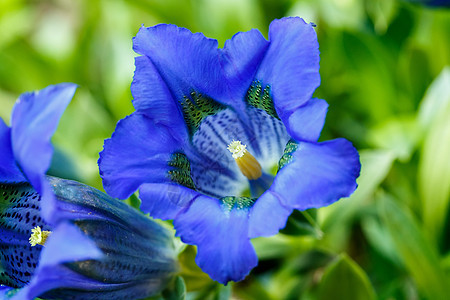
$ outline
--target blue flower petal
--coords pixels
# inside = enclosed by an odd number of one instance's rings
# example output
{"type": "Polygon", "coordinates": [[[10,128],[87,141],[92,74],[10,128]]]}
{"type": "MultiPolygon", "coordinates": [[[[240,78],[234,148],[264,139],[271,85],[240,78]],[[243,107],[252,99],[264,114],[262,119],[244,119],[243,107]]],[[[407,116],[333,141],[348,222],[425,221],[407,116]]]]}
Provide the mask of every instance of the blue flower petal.
{"type": "Polygon", "coordinates": [[[93,259],[98,259],[102,258],[103,254],[97,247],[93,241],[85,236],[77,227],[69,223],[64,222],[60,224],[54,229],[47,242],[41,254],[39,269],[49,266],[75,261],[93,259]]]}
{"type": "Polygon", "coordinates": [[[150,240],[157,236],[159,240],[164,241],[170,240],[170,236],[164,228],[153,222],[149,221],[147,217],[138,213],[132,208],[121,201],[110,197],[106,194],[99,191],[98,190],[75,181],[61,179],[53,177],[48,178],[58,199],[56,206],[58,217],[57,222],[85,220],[99,221],[113,223],[119,223],[131,231],[133,230],[145,236],[144,240],[150,240]]]}
{"type": "Polygon", "coordinates": [[[270,45],[260,65],[257,73],[255,79],[260,80],[266,85],[270,85],[272,93],[274,104],[278,114],[285,124],[288,124],[288,118],[295,110],[311,98],[313,93],[320,83],[319,66],[319,54],[317,37],[312,25],[306,23],[303,19],[296,17],[291,17],[278,20],[274,20],[270,25],[269,32],[269,37],[270,45]]]}
{"type": "Polygon", "coordinates": [[[146,299],[156,294],[161,291],[161,287],[167,285],[167,280],[158,278],[151,280],[132,281],[120,283],[104,283],[100,281],[92,280],[76,273],[65,267],[60,265],[56,265],[46,269],[45,277],[41,281],[37,281],[36,285],[42,283],[45,287],[34,286],[34,289],[19,293],[16,298],[10,298],[13,300],[28,300],[33,299],[28,296],[38,294],[41,290],[45,290],[44,294],[39,296],[45,299],[80,299],[99,300],[122,299],[146,299]]]}
{"type": "Polygon", "coordinates": [[[222,52],[221,62],[223,66],[223,70],[228,80],[229,90],[227,95],[223,95],[229,99],[221,99],[222,102],[234,107],[236,112],[245,111],[245,106],[242,97],[247,91],[256,73],[258,67],[269,45],[269,43],[258,30],[254,29],[247,32],[240,32],[234,35],[231,39],[226,41],[222,52]]]}
{"type": "Polygon", "coordinates": [[[17,165],[12,151],[11,138],[11,129],[6,125],[2,119],[0,119],[0,182],[20,182],[26,180],[21,171],[17,165]]]}
{"type": "Polygon", "coordinates": [[[263,236],[269,236],[277,234],[280,229],[284,228],[288,217],[292,213],[293,209],[282,204],[281,196],[269,189],[260,197],[257,200],[250,211],[249,218],[249,237],[252,238],[263,236]]]}
{"type": "Polygon", "coordinates": [[[123,199],[128,197],[138,189],[140,185],[146,182],[159,183],[167,182],[167,172],[169,168],[167,164],[170,160],[170,156],[176,150],[178,143],[164,126],[160,125],[155,125],[147,116],[140,113],[135,113],[118,122],[116,129],[111,138],[105,141],[104,150],[100,153],[99,166],[105,190],[112,196],[123,199]]]}
{"type": "Polygon", "coordinates": [[[136,59],[136,69],[133,83],[131,88],[134,99],[133,104],[138,111],[142,111],[152,118],[157,119],[157,122],[173,128],[176,136],[182,139],[186,137],[186,130],[181,127],[184,123],[183,116],[179,107],[179,102],[183,100],[183,96],[188,96],[193,91],[213,98],[217,95],[223,95],[227,88],[224,82],[219,60],[220,54],[217,41],[206,37],[200,33],[193,34],[187,29],[171,25],[163,24],[148,28],[142,27],[133,40],[133,50],[145,57],[136,59]]]}
{"type": "Polygon", "coordinates": [[[96,247],[95,243],[83,235],[81,231],[73,225],[67,223],[63,223],[54,229],[41,253],[40,262],[31,282],[16,294],[17,299],[32,299],[39,296],[47,291],[60,287],[68,288],[77,285],[72,276],[61,276],[65,273],[60,272],[61,264],[78,260],[99,259],[103,256],[102,252],[96,247]]]}
{"type": "Polygon", "coordinates": [[[53,151],[50,141],[51,137],[56,129],[59,119],[75,93],[76,85],[69,83],[62,83],[64,84],[53,85],[36,92],[22,94],[19,98],[13,109],[11,121],[11,129],[12,147],[15,159],[30,182],[39,193],[42,193],[42,179],[50,164],[53,151]]]}
{"type": "Polygon", "coordinates": [[[268,172],[278,161],[284,150],[285,145],[289,141],[290,137],[286,130],[285,125],[280,120],[268,115],[264,110],[253,108],[248,108],[246,111],[251,123],[251,127],[253,135],[249,143],[253,148],[249,150],[262,165],[263,168],[268,172]]]}
{"type": "Polygon", "coordinates": [[[229,210],[221,206],[218,200],[204,196],[199,196],[191,205],[187,211],[178,215],[174,222],[174,226],[178,235],[184,243],[197,245],[198,251],[196,262],[201,269],[209,274],[212,279],[224,284],[231,280],[236,281],[244,279],[251,269],[257,265],[257,257],[248,237],[248,209],[233,209],[229,210]]]}
{"type": "Polygon", "coordinates": [[[271,23],[269,34],[270,42],[267,42],[257,30],[236,34],[231,40],[227,41],[223,50],[223,69],[227,76],[229,87],[229,95],[222,95],[233,101],[219,100],[235,108],[237,112],[246,112],[249,116],[242,113],[238,114],[244,122],[251,128],[255,121],[250,118],[255,113],[246,107],[244,99],[250,86],[261,81],[262,88],[270,87],[271,97],[278,115],[283,121],[289,133],[298,140],[316,141],[323,125],[326,109],[326,103],[311,103],[311,95],[320,83],[319,68],[319,55],[317,39],[315,32],[311,25],[305,23],[301,18],[285,18],[280,20],[276,20],[271,23]],[[308,127],[303,127],[306,118],[308,127]]]}
{"type": "Polygon", "coordinates": [[[135,244],[134,249],[141,249],[140,252],[132,253],[127,249],[127,253],[135,257],[144,254],[146,251],[141,251],[146,247],[147,253],[153,251],[157,248],[164,248],[167,255],[171,254],[166,244],[170,244],[171,236],[169,232],[156,223],[152,222],[142,214],[137,213],[134,209],[122,202],[112,198],[105,194],[93,188],[74,181],[60,179],[51,177],[50,182],[56,195],[58,200],[55,206],[58,214],[57,222],[62,222],[70,220],[76,223],[80,228],[85,220],[87,225],[92,224],[97,224],[97,226],[103,226],[103,230],[83,230],[86,232],[92,234],[97,242],[101,239],[108,240],[108,237],[112,239],[109,247],[115,247],[117,251],[128,245],[120,244],[121,236],[126,239],[126,235],[133,235],[136,239],[132,242],[135,244]],[[113,231],[110,235],[100,236],[95,236],[95,232],[99,232],[106,233],[111,230],[113,231]],[[117,232],[127,229],[122,235],[117,232]]]}
{"type": "Polygon", "coordinates": [[[186,207],[200,195],[199,193],[189,188],[180,185],[167,183],[169,184],[146,183],[141,186],[139,190],[139,195],[142,200],[142,203],[140,208],[143,212],[150,213],[151,217],[162,219],[164,220],[173,219],[186,207]]]}
{"type": "Polygon", "coordinates": [[[146,56],[135,57],[135,65],[136,67],[131,87],[131,91],[134,98],[132,102],[137,111],[144,112],[157,123],[172,127],[175,134],[184,136],[186,128],[183,121],[183,117],[178,108],[176,101],[175,101],[167,84],[161,76],[150,58],[146,56]]]}
{"type": "Polygon", "coordinates": [[[305,103],[305,104],[294,111],[290,116],[287,123],[285,124],[288,131],[293,138],[297,140],[316,142],[319,137],[324,124],[328,106],[327,102],[325,100],[313,98],[305,103]]]}
{"type": "MultiPolygon", "coordinates": [[[[4,285],[0,286],[0,299],[6,300],[9,299],[13,299],[14,295],[18,292],[18,289],[15,289],[8,286],[2,286],[4,285]]],[[[16,300],[20,300],[22,299],[14,298],[16,300]]],[[[25,299],[23,300],[27,300],[29,299],[25,299]]]]}
{"type": "Polygon", "coordinates": [[[360,171],[359,155],[350,142],[344,139],[337,139],[320,143],[314,143],[300,142],[297,149],[292,156],[292,161],[284,166],[278,173],[270,189],[281,196],[282,203],[286,206],[301,210],[326,206],[338,200],[343,197],[347,197],[353,193],[357,186],[356,179],[359,175],[360,171]]]}
{"type": "Polygon", "coordinates": [[[12,288],[5,286],[0,286],[0,298],[3,299],[10,299],[7,297],[7,293],[12,290],[12,288]]]}
{"type": "Polygon", "coordinates": [[[41,214],[44,219],[50,224],[54,224],[58,215],[55,213],[56,209],[56,199],[53,190],[46,177],[42,177],[41,180],[41,190],[40,194],[43,201],[42,200],[41,207],[41,214]]]}
{"type": "MultiPolygon", "coordinates": [[[[58,222],[72,221],[89,238],[94,241],[97,247],[105,254],[100,260],[83,262],[75,261],[70,264],[70,269],[79,274],[82,281],[79,286],[80,294],[86,294],[86,298],[93,299],[93,294],[97,290],[102,289],[101,299],[141,299],[160,292],[177,268],[174,259],[175,255],[172,245],[172,236],[170,232],[124,203],[88,186],[73,181],[51,178],[51,182],[57,197],[57,213],[61,218],[58,222]]],[[[51,291],[60,298],[65,299],[63,292],[59,291],[51,291]]],[[[64,291],[72,297],[78,299],[77,292],[64,291]]],[[[71,285],[75,280],[76,276],[71,276],[71,285]]]]}
{"type": "MultiPolygon", "coordinates": [[[[208,117],[193,137],[192,143],[185,143],[182,147],[178,141],[174,139],[168,128],[160,124],[155,124],[145,114],[137,112],[120,121],[111,139],[105,141],[104,149],[100,154],[99,165],[104,187],[107,192],[114,197],[125,198],[138,189],[141,185],[146,183],[159,184],[164,191],[175,183],[183,184],[181,180],[190,179],[192,183],[183,185],[203,193],[216,196],[215,191],[220,191],[219,197],[229,195],[223,191],[238,192],[245,188],[245,179],[238,169],[227,147],[231,140],[237,138],[236,134],[240,132],[239,123],[228,122],[231,116],[227,115],[220,119],[220,123],[233,124],[228,129],[230,136],[226,141],[215,134],[217,130],[224,131],[219,125],[213,127],[208,118],[222,117],[227,110],[215,116],[208,117]],[[169,173],[174,171],[179,173],[178,181],[173,179],[169,173]],[[185,161],[173,159],[176,154],[185,155],[185,161]],[[195,147],[202,149],[201,155],[195,147]],[[181,169],[177,169],[177,164],[180,164],[181,169]]],[[[149,197],[144,195],[154,192],[144,189],[140,190],[144,201],[152,201],[153,196],[149,197]]],[[[153,203],[145,211],[154,211],[153,203]]],[[[165,199],[170,202],[181,203],[177,200],[165,199]]],[[[171,206],[171,203],[163,203],[162,205],[171,206]]],[[[181,201],[185,203],[193,197],[181,201]]],[[[172,215],[172,211],[168,211],[168,215],[172,215]]]]}

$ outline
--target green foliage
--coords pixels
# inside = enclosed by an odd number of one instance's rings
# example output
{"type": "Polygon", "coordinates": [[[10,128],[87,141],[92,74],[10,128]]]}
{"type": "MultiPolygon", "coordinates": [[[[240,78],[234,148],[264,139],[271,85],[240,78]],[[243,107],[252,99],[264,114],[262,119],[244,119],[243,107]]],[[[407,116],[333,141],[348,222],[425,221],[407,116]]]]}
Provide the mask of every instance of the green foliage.
{"type": "MultiPolygon", "coordinates": [[[[60,82],[76,82],[79,87],[74,99],[65,113],[53,139],[56,149],[51,172],[102,188],[96,162],[104,140],[110,137],[117,121],[132,112],[130,86],[134,68],[131,40],[141,25],[150,26],[160,23],[173,23],[218,39],[220,46],[236,32],[258,27],[266,37],[270,20],[296,14],[316,24],[321,54],[321,84],[314,96],[327,100],[330,105],[321,140],[343,136],[353,142],[360,152],[362,167],[358,190],[350,197],[328,207],[291,215],[285,229],[276,236],[252,240],[259,258],[259,264],[244,281],[224,287],[212,281],[195,263],[196,247],[186,246],[180,254],[180,275],[158,299],[211,299],[376,299],[445,299],[448,294],[450,267],[450,222],[449,211],[450,189],[450,44],[450,9],[425,7],[398,0],[281,0],[108,0],[48,1],[1,0],[0,7],[0,117],[8,122],[12,105],[20,93],[60,82]]],[[[141,202],[133,195],[127,202],[138,210],[141,202]]]]}
{"type": "Polygon", "coordinates": [[[404,265],[411,274],[418,287],[428,299],[446,299],[450,292],[450,282],[441,268],[436,247],[424,234],[423,230],[418,226],[417,222],[411,214],[408,209],[397,204],[393,200],[388,197],[381,198],[379,204],[380,213],[386,227],[391,240],[404,265]]]}
{"type": "Polygon", "coordinates": [[[186,286],[182,277],[178,276],[177,276],[174,281],[174,282],[170,284],[166,290],[162,292],[163,299],[166,300],[184,300],[186,297],[186,286]]]}
{"type": "Polygon", "coordinates": [[[421,105],[418,117],[421,131],[423,134],[423,144],[421,150],[421,157],[419,163],[418,174],[419,190],[422,202],[424,226],[429,232],[431,238],[438,242],[443,232],[443,228],[448,212],[450,197],[450,157],[449,153],[450,147],[450,68],[447,66],[433,83],[421,105]]]}
{"type": "Polygon", "coordinates": [[[314,235],[318,238],[321,238],[323,234],[317,222],[317,209],[310,209],[305,211],[299,211],[295,210],[288,219],[285,228],[281,229],[281,233],[289,235],[314,235]]]}
{"type": "Polygon", "coordinates": [[[353,300],[364,299],[371,300],[375,299],[375,294],[373,289],[367,276],[361,268],[345,254],[339,256],[337,260],[328,266],[324,273],[319,286],[319,292],[318,299],[342,299],[353,300]]]}

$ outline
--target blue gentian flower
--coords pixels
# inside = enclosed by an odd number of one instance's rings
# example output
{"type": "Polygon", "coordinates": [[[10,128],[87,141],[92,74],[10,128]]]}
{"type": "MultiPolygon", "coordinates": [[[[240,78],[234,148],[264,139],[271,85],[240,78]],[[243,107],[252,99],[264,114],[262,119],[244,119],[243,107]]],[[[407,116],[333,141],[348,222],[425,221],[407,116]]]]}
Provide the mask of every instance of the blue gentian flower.
{"type": "Polygon", "coordinates": [[[407,1],[416,4],[421,4],[426,6],[435,7],[450,7],[450,0],[405,0],[407,1]]]}
{"type": "Polygon", "coordinates": [[[140,299],[159,293],[176,270],[175,256],[171,238],[168,231],[124,203],[84,184],[45,175],[52,157],[51,137],[65,108],[74,94],[76,86],[72,84],[61,84],[48,87],[38,92],[22,94],[14,107],[11,120],[11,128],[0,121],[0,237],[0,296],[4,299],[33,299],[37,297],[55,299],[140,299]]]}
{"type": "Polygon", "coordinates": [[[344,139],[318,142],[327,110],[327,102],[311,97],[320,82],[318,41],[313,26],[298,18],[285,18],[271,22],[268,42],[257,29],[238,33],[219,50],[217,41],[173,25],[159,25],[148,28],[142,27],[134,39],[134,49],[139,55],[135,61],[136,68],[133,82],[131,87],[135,112],[119,122],[111,138],[106,140],[99,164],[105,190],[114,197],[127,198],[138,189],[142,204],[141,209],[156,218],[173,219],[177,234],[183,242],[198,246],[196,262],[213,279],[222,283],[242,280],[258,262],[250,238],[274,235],[284,226],[293,209],[303,210],[325,206],[351,194],[356,189],[360,168],[359,155],[351,143],[344,139]]]}

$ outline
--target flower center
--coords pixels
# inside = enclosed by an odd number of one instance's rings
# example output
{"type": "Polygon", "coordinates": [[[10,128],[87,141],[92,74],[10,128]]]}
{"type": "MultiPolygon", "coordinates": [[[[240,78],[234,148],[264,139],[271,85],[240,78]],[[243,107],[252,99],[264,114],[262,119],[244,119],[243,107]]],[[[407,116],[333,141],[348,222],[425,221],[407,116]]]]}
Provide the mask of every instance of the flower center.
{"type": "Polygon", "coordinates": [[[233,140],[228,146],[227,148],[232,154],[232,156],[235,160],[241,172],[245,176],[250,180],[255,180],[261,177],[262,173],[262,169],[261,166],[254,156],[249,152],[248,152],[246,148],[247,146],[242,144],[240,141],[233,140]]]}
{"type": "Polygon", "coordinates": [[[38,244],[44,246],[45,243],[48,237],[51,233],[51,231],[42,231],[40,227],[38,226],[37,226],[31,230],[33,232],[32,233],[29,239],[29,244],[30,242],[31,246],[35,246],[38,244]]]}

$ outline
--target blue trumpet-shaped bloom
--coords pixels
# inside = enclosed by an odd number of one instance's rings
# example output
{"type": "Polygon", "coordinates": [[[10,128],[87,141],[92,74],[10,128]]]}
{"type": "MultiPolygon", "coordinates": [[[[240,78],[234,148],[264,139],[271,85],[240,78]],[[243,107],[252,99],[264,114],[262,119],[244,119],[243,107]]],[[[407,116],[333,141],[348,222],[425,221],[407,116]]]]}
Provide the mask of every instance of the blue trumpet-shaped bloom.
{"type": "Polygon", "coordinates": [[[183,242],[199,246],[196,263],[213,279],[223,283],[242,280],[258,262],[250,238],[276,234],[285,224],[293,209],[303,210],[325,206],[351,194],[357,187],[356,180],[360,171],[359,155],[351,143],[344,139],[318,142],[327,111],[327,102],[311,97],[320,82],[318,41],[313,26],[298,18],[285,18],[271,22],[267,41],[258,30],[238,33],[219,50],[217,41],[173,25],[160,25],[148,28],[142,27],[134,40],[134,49],[139,55],[135,61],[136,68],[132,86],[133,104],[137,111],[119,122],[111,139],[106,140],[99,164],[105,190],[114,197],[126,198],[138,189],[142,202],[142,210],[157,218],[174,220],[174,227],[183,242]],[[237,158],[228,151],[243,146],[249,154],[250,169],[242,168],[237,158]]]}
{"type": "Polygon", "coordinates": [[[21,95],[14,108],[11,120],[11,128],[0,122],[0,238],[0,296],[6,299],[33,299],[37,297],[52,299],[107,299],[142,298],[159,293],[176,270],[175,254],[169,232],[127,205],[97,190],[77,182],[46,176],[52,154],[50,139],[65,108],[74,94],[76,86],[72,84],[61,84],[48,87],[38,92],[21,95]],[[51,231],[46,241],[34,246],[30,244],[30,235],[37,226],[42,231],[51,231]]]}

